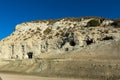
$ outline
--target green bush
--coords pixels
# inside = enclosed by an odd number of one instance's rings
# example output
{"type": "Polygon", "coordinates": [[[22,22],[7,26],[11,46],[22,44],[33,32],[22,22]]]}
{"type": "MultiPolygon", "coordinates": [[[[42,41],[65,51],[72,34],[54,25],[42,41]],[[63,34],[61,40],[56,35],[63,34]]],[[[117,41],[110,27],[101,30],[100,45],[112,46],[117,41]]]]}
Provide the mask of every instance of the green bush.
{"type": "Polygon", "coordinates": [[[114,21],[111,25],[117,28],[120,28],[120,19],[116,19],[118,20],[114,20],[114,21]]]}
{"type": "Polygon", "coordinates": [[[100,24],[99,20],[92,20],[87,23],[88,28],[89,26],[96,27],[94,26],[99,26],[100,24]]]}

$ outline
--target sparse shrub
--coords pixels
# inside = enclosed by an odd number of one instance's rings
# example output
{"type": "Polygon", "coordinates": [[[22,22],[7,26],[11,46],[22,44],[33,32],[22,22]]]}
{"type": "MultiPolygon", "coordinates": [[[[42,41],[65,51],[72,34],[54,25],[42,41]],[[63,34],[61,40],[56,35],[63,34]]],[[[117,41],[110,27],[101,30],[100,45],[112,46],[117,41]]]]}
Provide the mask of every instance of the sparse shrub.
{"type": "Polygon", "coordinates": [[[35,34],[40,34],[40,31],[36,31],[36,32],[33,33],[35,34]]]}
{"type": "Polygon", "coordinates": [[[41,29],[39,28],[36,29],[39,31],[41,31],[41,29]]]}
{"type": "Polygon", "coordinates": [[[51,34],[49,37],[48,35],[48,39],[52,39],[53,38],[51,34]]]}
{"type": "Polygon", "coordinates": [[[115,27],[116,28],[120,28],[120,19],[116,19],[118,20],[114,20],[114,21],[111,25],[115,27]]]}
{"type": "Polygon", "coordinates": [[[57,27],[57,30],[61,29],[59,28],[61,27],[57,27]]]}
{"type": "Polygon", "coordinates": [[[56,36],[59,36],[60,34],[58,32],[54,35],[56,36]]]}
{"type": "Polygon", "coordinates": [[[62,20],[60,19],[54,19],[52,20],[48,20],[49,24],[48,22],[48,25],[52,25],[58,21],[62,20]]]}
{"type": "Polygon", "coordinates": [[[63,30],[59,30],[58,32],[62,37],[64,34],[63,30]]]}
{"type": "Polygon", "coordinates": [[[80,22],[81,20],[81,18],[64,18],[64,21],[75,21],[80,22]]]}
{"type": "Polygon", "coordinates": [[[55,24],[54,23],[58,20],[49,20],[48,26],[49,25],[55,24]]]}
{"type": "Polygon", "coordinates": [[[43,33],[46,35],[50,33],[51,31],[51,29],[47,28],[46,31],[45,29],[43,33]]]}
{"type": "Polygon", "coordinates": [[[31,31],[31,28],[28,30],[31,31]]]}
{"type": "Polygon", "coordinates": [[[99,26],[100,24],[99,20],[92,20],[87,23],[88,28],[89,26],[96,27],[94,26],[99,26]]]}
{"type": "Polygon", "coordinates": [[[34,30],[31,30],[31,32],[34,32],[34,30]]]}

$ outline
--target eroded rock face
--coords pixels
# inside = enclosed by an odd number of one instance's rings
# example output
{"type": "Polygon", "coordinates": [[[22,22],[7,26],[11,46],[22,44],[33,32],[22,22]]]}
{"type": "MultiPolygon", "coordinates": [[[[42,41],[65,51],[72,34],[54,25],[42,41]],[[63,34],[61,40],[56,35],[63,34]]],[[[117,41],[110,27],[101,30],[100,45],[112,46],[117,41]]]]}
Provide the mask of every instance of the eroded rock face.
{"type": "Polygon", "coordinates": [[[97,45],[101,43],[102,42],[106,41],[106,45],[107,43],[107,42],[115,40],[115,41],[119,41],[120,39],[120,29],[118,28],[114,28],[114,25],[110,25],[115,22],[112,20],[105,19],[99,18],[92,17],[88,18],[68,18],[57,20],[36,21],[19,24],[16,26],[15,30],[11,35],[4,39],[0,42],[0,58],[13,59],[20,59],[31,58],[39,56],[39,54],[46,53],[65,53],[68,51],[73,51],[86,48],[91,45],[97,45]],[[92,20],[96,20],[97,27],[93,22],[92,25],[94,24],[94,26],[90,26],[90,23],[88,26],[88,23],[92,20]]]}

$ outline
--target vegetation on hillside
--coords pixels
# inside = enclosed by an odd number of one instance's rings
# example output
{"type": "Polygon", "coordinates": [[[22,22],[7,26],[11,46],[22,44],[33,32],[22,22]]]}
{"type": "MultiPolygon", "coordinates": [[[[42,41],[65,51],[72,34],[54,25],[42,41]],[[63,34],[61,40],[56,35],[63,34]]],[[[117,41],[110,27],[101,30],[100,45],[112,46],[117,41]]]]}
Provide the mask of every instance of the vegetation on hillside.
{"type": "Polygon", "coordinates": [[[93,27],[98,26],[100,25],[100,21],[98,20],[94,20],[96,19],[89,21],[87,24],[88,27],[91,26],[93,27]]]}
{"type": "Polygon", "coordinates": [[[115,27],[116,28],[120,28],[120,19],[118,19],[114,20],[114,21],[111,25],[115,27]]]}
{"type": "Polygon", "coordinates": [[[52,30],[49,28],[46,29],[46,31],[45,29],[43,33],[46,35],[48,35],[52,30]]]}

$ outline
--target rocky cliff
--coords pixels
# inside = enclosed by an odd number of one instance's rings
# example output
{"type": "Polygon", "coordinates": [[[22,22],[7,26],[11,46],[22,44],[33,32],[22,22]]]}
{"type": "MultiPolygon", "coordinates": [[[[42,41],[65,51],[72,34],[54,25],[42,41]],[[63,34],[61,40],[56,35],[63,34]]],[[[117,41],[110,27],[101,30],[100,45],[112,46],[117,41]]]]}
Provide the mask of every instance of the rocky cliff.
{"type": "MultiPolygon", "coordinates": [[[[51,54],[49,53],[57,54],[61,54],[68,53],[74,51],[81,51],[91,49],[97,49],[93,51],[96,54],[100,52],[105,54],[103,47],[105,48],[106,47],[108,51],[117,46],[115,46],[115,45],[119,46],[120,34],[120,29],[119,20],[112,20],[103,18],[93,17],[84,17],[82,18],[66,18],[55,20],[49,20],[33,21],[20,24],[17,25],[14,32],[9,36],[1,41],[0,44],[0,58],[13,59],[18,59],[33,58],[37,57],[41,54],[51,54]],[[96,48],[99,47],[101,48],[96,48]]],[[[106,53],[109,54],[107,51],[106,53]]],[[[114,49],[113,52],[114,54],[114,49]]]]}

